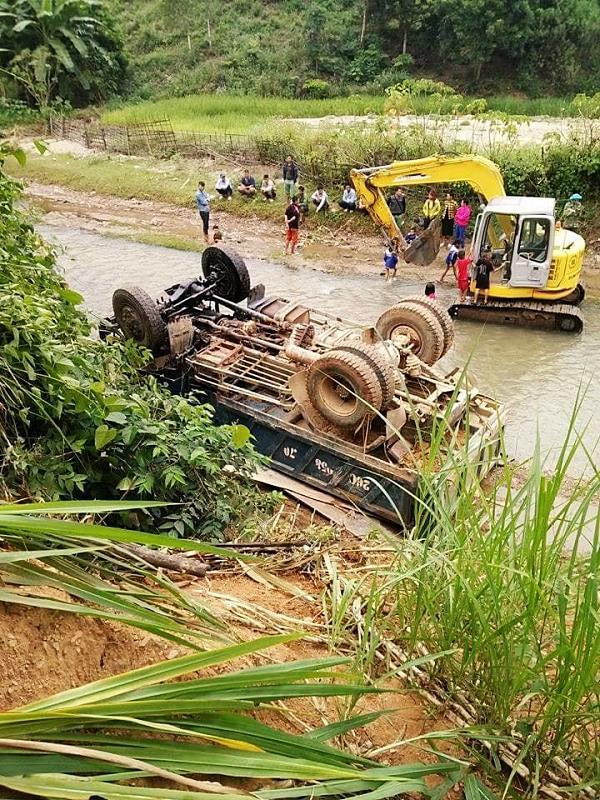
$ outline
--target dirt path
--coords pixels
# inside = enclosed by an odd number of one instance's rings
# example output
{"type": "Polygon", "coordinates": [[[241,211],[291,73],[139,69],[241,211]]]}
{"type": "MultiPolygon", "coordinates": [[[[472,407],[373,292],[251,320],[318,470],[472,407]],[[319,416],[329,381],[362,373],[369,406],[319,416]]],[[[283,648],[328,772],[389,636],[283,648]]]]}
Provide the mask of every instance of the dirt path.
{"type": "MultiPolygon", "coordinates": [[[[44,222],[114,236],[120,236],[152,244],[173,246],[173,237],[182,249],[203,249],[196,212],[176,205],[133,198],[126,199],[76,191],[62,186],[30,182],[25,192],[33,205],[45,213],[44,222]]],[[[379,280],[383,247],[381,236],[360,234],[347,230],[333,232],[323,227],[302,231],[299,252],[294,256],[285,256],[283,250],[283,230],[268,220],[236,216],[217,207],[211,216],[212,223],[218,224],[224,234],[224,243],[239,247],[247,257],[288,266],[304,267],[337,275],[371,275],[379,280]]],[[[600,242],[591,240],[582,276],[589,296],[600,297],[600,252],[594,248],[600,242]]],[[[444,255],[441,250],[436,262],[426,268],[403,263],[398,275],[408,281],[425,282],[440,277],[444,255]]]]}
{"type": "MultiPolygon", "coordinates": [[[[565,140],[575,137],[587,139],[597,134],[600,125],[597,120],[573,118],[533,117],[511,119],[508,124],[492,119],[480,119],[469,115],[457,116],[428,114],[424,115],[388,116],[388,124],[391,129],[408,129],[414,126],[423,127],[431,133],[439,134],[447,141],[462,141],[467,142],[477,149],[485,149],[501,143],[517,143],[523,145],[543,145],[549,135],[565,140]]],[[[377,115],[355,116],[348,115],[290,120],[314,129],[345,128],[349,126],[381,124],[381,117],[377,115]]]]}
{"type": "MultiPolygon", "coordinates": [[[[149,236],[157,244],[161,244],[161,237],[175,237],[184,245],[189,244],[189,249],[201,248],[201,238],[197,215],[192,211],[175,205],[136,199],[124,199],[80,192],[64,187],[31,182],[27,187],[27,195],[36,207],[45,211],[45,223],[74,227],[93,232],[149,241],[149,236]]],[[[216,206],[211,215],[211,224],[218,224],[224,235],[224,244],[243,245],[243,252],[248,257],[338,274],[379,275],[383,246],[379,235],[365,236],[347,230],[332,232],[323,228],[302,231],[300,248],[296,255],[285,257],[283,250],[283,223],[280,229],[271,222],[257,218],[243,218],[230,214],[216,206]]],[[[402,271],[407,278],[425,281],[437,273],[437,267],[421,268],[405,264],[402,271]]]]}

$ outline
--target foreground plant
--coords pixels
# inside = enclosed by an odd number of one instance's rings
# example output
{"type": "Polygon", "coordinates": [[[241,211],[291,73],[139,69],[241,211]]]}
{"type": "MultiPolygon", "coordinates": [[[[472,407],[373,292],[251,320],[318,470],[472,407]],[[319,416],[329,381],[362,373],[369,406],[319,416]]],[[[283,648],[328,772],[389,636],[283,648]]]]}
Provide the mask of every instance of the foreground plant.
{"type": "MultiPolygon", "coordinates": [[[[353,581],[338,576],[330,589],[328,611],[338,650],[353,652],[358,667],[369,677],[377,675],[381,661],[397,671],[407,657],[417,659],[420,667],[407,673],[423,688],[436,694],[443,705],[451,702],[451,718],[458,727],[477,727],[477,740],[489,738],[482,752],[509,765],[506,792],[516,780],[526,779],[533,795],[569,790],[593,799],[599,790],[600,736],[600,625],[598,576],[600,569],[600,476],[582,439],[575,431],[576,407],[569,434],[554,464],[545,463],[537,450],[530,464],[517,475],[506,457],[501,465],[502,477],[491,490],[484,491],[466,472],[450,494],[435,476],[424,475],[415,528],[405,541],[391,540],[396,552],[391,565],[353,581]],[[587,462],[589,476],[573,481],[567,475],[576,468],[576,457],[587,462]],[[348,650],[349,634],[357,643],[348,650]]],[[[457,478],[452,464],[446,476],[457,478]]]]}
{"type": "MultiPolygon", "coordinates": [[[[254,715],[262,707],[274,711],[278,701],[307,697],[355,697],[380,690],[353,683],[353,675],[340,670],[348,659],[336,657],[232,668],[231,661],[258,656],[263,650],[301,638],[300,632],[268,637],[181,656],[53,695],[0,714],[0,787],[42,797],[83,798],[95,793],[107,798],[196,798],[217,794],[243,797],[227,787],[227,778],[284,779],[302,782],[295,788],[256,793],[267,800],[314,796],[365,795],[375,791],[382,798],[417,792],[424,797],[441,797],[463,774],[463,765],[452,762],[386,768],[357,755],[342,752],[326,742],[380,715],[374,714],[348,719],[301,737],[288,734],[264,724],[254,715]],[[161,791],[128,786],[130,780],[157,776],[178,789],[161,791]],[[439,776],[435,791],[424,779],[435,774],[439,776]],[[196,775],[220,776],[218,780],[197,780],[196,775]]],[[[167,544],[226,556],[217,549],[201,543],[52,518],[59,512],[111,512],[120,509],[111,503],[0,505],[0,536],[5,549],[0,552],[0,576],[11,584],[0,591],[0,601],[43,607],[55,611],[87,614],[143,629],[186,647],[207,647],[209,634],[224,635],[218,622],[164,579],[156,587],[148,586],[149,573],[121,558],[119,547],[136,541],[161,547],[167,544]],[[83,602],[61,601],[43,595],[45,585],[66,592],[83,602]],[[111,574],[119,580],[119,589],[105,578],[111,574]],[[36,594],[27,593],[33,583],[36,594]]]]}

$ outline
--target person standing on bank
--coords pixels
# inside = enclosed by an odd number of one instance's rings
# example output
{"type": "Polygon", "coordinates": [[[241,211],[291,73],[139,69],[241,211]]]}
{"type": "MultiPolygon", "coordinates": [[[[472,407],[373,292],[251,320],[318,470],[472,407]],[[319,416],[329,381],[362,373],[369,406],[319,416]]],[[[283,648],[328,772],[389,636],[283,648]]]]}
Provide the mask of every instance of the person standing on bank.
{"type": "Polygon", "coordinates": [[[445,194],[444,206],[442,216],[442,236],[445,242],[449,244],[450,240],[454,237],[454,220],[458,205],[454,197],[453,192],[449,191],[445,194]]]}
{"type": "Polygon", "coordinates": [[[209,228],[210,206],[210,198],[205,189],[205,182],[200,180],[195,196],[196,204],[202,223],[204,239],[208,245],[209,240],[209,228]]]}
{"type": "Polygon", "coordinates": [[[294,195],[291,200],[285,211],[284,218],[286,229],[285,253],[287,256],[290,246],[292,256],[295,252],[299,236],[299,225],[302,214],[297,202],[297,197],[294,195]]]}
{"type": "Polygon", "coordinates": [[[406,214],[406,198],[404,188],[398,187],[388,200],[388,206],[399,228],[401,228],[406,214]]]}
{"type": "Polygon", "coordinates": [[[422,209],[424,223],[423,224],[424,229],[427,229],[433,220],[440,216],[441,212],[441,205],[437,195],[436,191],[432,189],[429,192],[422,209]]]}
{"type": "Polygon", "coordinates": [[[292,156],[293,155],[288,155],[283,165],[282,172],[286,201],[289,203],[296,191],[296,183],[298,179],[298,167],[292,156]]]}
{"type": "Polygon", "coordinates": [[[454,219],[454,238],[459,241],[461,248],[464,248],[465,244],[466,231],[471,217],[471,209],[466,198],[462,198],[459,206],[455,212],[454,219]]]}

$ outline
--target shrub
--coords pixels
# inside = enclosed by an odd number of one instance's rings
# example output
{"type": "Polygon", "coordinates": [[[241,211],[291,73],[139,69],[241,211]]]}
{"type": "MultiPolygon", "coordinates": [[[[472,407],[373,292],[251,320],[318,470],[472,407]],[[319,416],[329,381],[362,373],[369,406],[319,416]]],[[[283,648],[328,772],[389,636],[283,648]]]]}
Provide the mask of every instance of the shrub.
{"type": "Polygon", "coordinates": [[[331,87],[328,81],[320,79],[310,79],[305,81],[302,87],[302,92],[304,96],[316,99],[323,99],[329,97],[331,93],[331,87]]]}
{"type": "Polygon", "coordinates": [[[0,366],[3,376],[0,393],[3,463],[3,478],[10,491],[46,500],[76,497],[149,498],[181,503],[175,512],[161,510],[155,518],[148,516],[135,522],[148,528],[159,526],[175,535],[213,533],[223,528],[235,515],[238,508],[251,502],[250,490],[243,478],[256,461],[248,441],[249,433],[243,426],[213,426],[211,408],[171,395],[152,380],[140,379],[137,369],[149,360],[149,354],[126,340],[108,345],[93,337],[89,321],[78,307],[82,298],[72,291],[56,272],[54,252],[35,233],[21,212],[14,207],[20,196],[19,186],[0,172],[0,366]]]}

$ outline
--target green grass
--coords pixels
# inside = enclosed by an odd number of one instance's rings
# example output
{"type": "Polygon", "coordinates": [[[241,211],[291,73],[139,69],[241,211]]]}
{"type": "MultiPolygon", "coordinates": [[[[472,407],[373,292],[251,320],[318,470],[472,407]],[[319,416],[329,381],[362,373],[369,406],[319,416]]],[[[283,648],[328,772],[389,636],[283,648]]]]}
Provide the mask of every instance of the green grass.
{"type": "MultiPolygon", "coordinates": [[[[7,165],[14,177],[68,187],[81,192],[94,192],[101,195],[163,202],[191,209],[195,208],[194,196],[198,180],[205,180],[210,194],[216,194],[213,189],[219,170],[215,168],[201,171],[198,164],[192,161],[141,159],[124,160],[104,155],[98,155],[87,158],[77,158],[69,154],[28,155],[25,167],[21,167],[14,161],[7,165]]],[[[229,202],[214,199],[213,207],[241,217],[266,219],[282,226],[284,203],[281,187],[275,203],[266,203],[259,197],[249,201],[237,195],[229,202]]],[[[373,226],[367,215],[352,215],[337,213],[327,213],[319,216],[309,215],[305,222],[305,228],[322,227],[335,230],[341,226],[362,232],[373,232],[373,226]]],[[[145,237],[147,243],[186,249],[195,249],[194,243],[177,235],[164,235],[150,231],[145,237]]],[[[232,171],[230,177],[233,185],[240,175],[232,171]]],[[[315,187],[307,182],[307,192],[311,194],[315,187]]],[[[335,200],[335,189],[330,194],[335,200]]]]}
{"type": "MultiPolygon", "coordinates": [[[[211,133],[247,133],[257,126],[275,118],[303,118],[333,115],[361,115],[383,112],[385,96],[357,95],[318,100],[217,94],[211,95],[195,95],[130,104],[102,112],[102,122],[113,124],[126,124],[143,120],[169,118],[175,129],[211,133]]],[[[487,98],[488,110],[517,115],[532,116],[540,115],[559,116],[568,116],[575,113],[568,98],[550,97],[534,99],[501,95],[487,98]]],[[[423,95],[413,99],[415,111],[420,114],[426,114],[439,109],[439,101],[423,95]]],[[[447,102],[448,109],[456,103],[450,98],[447,102]]],[[[465,97],[465,104],[474,99],[465,97]]]]}
{"type": "Polygon", "coordinates": [[[102,115],[103,122],[114,124],[123,124],[150,119],[170,118],[174,129],[215,133],[225,132],[244,133],[272,118],[309,117],[320,117],[330,115],[361,115],[373,112],[379,113],[383,112],[384,96],[359,95],[326,99],[291,99],[287,98],[226,95],[191,95],[185,97],[148,101],[105,111],[102,115]]]}

